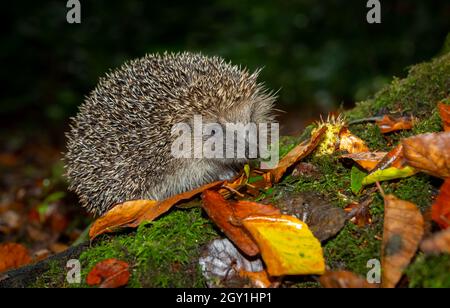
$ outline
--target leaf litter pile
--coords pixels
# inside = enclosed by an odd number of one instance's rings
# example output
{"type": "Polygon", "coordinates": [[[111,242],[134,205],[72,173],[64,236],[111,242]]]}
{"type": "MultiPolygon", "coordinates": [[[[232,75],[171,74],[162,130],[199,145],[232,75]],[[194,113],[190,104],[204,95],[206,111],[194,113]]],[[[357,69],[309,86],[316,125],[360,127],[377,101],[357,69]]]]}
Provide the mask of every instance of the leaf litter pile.
{"type": "MultiPolygon", "coordinates": [[[[248,164],[234,181],[215,182],[159,202],[148,200],[138,200],[121,203],[95,221],[88,232],[91,240],[104,233],[114,232],[124,228],[137,228],[141,223],[155,220],[174,206],[200,196],[202,209],[222,233],[225,238],[213,240],[205,247],[199,261],[203,275],[209,287],[277,287],[297,276],[312,276],[324,287],[397,287],[405,271],[420,249],[425,254],[449,253],[450,249],[450,183],[448,179],[450,172],[450,157],[449,106],[442,103],[438,105],[445,131],[418,135],[402,139],[388,152],[372,152],[362,139],[352,134],[347,123],[340,117],[318,123],[303,142],[296,145],[282,157],[277,167],[271,170],[252,169],[248,164]],[[323,243],[339,234],[344,226],[349,223],[361,228],[372,225],[370,205],[377,192],[384,200],[384,222],[382,238],[374,239],[380,241],[382,252],[380,278],[370,283],[364,277],[348,271],[330,270],[324,256],[323,243]],[[359,201],[349,201],[345,209],[329,205],[320,195],[309,196],[304,194],[290,195],[272,205],[266,196],[277,184],[283,185],[283,179],[294,176],[314,177],[317,170],[313,164],[301,161],[311,155],[318,156],[336,153],[340,156],[340,162],[351,169],[349,184],[352,193],[359,201]],[[436,226],[433,233],[427,226],[427,219],[416,204],[384,192],[381,182],[394,181],[412,176],[418,173],[425,173],[444,180],[439,194],[430,208],[431,218],[436,226]]],[[[123,261],[109,259],[96,265],[88,275],[90,285],[114,287],[126,284],[129,276],[128,267],[123,261]]],[[[375,121],[383,135],[411,129],[415,122],[414,118],[385,115],[375,121]]]]}

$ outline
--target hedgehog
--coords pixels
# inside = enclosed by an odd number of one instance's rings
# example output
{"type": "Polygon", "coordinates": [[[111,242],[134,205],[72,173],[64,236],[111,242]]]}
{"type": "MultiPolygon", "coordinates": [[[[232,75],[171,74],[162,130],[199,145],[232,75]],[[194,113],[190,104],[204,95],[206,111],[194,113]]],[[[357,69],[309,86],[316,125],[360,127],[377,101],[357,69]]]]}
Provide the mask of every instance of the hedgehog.
{"type": "Polygon", "coordinates": [[[251,73],[220,58],[189,52],[166,54],[148,54],[141,58],[129,61],[117,69],[106,74],[79,107],[78,113],[70,119],[70,129],[66,134],[67,148],[64,154],[65,175],[68,179],[69,189],[78,195],[81,205],[96,216],[103,214],[118,204],[130,200],[142,199],[161,200],[193,189],[214,181],[232,179],[249,159],[245,158],[179,158],[171,155],[171,145],[174,141],[173,126],[178,123],[192,123],[193,116],[201,115],[206,122],[223,124],[228,123],[269,123],[275,120],[273,113],[276,96],[257,80],[260,70],[251,73]]]}

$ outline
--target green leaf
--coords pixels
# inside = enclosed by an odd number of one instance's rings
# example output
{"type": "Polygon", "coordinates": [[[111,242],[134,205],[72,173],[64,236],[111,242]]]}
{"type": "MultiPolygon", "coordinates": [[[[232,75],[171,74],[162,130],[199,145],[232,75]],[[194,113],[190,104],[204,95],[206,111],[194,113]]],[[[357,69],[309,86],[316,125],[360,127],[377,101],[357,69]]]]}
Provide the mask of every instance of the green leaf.
{"type": "Polygon", "coordinates": [[[354,194],[357,195],[359,194],[363,186],[363,184],[362,183],[364,178],[366,177],[367,173],[362,171],[358,167],[354,166],[353,166],[351,170],[351,189],[354,194]]]}
{"type": "Polygon", "coordinates": [[[408,166],[405,167],[400,169],[393,167],[388,168],[383,170],[377,170],[374,172],[366,176],[362,181],[362,185],[368,185],[377,182],[401,178],[405,178],[413,175],[417,173],[417,170],[412,167],[408,166]]]}

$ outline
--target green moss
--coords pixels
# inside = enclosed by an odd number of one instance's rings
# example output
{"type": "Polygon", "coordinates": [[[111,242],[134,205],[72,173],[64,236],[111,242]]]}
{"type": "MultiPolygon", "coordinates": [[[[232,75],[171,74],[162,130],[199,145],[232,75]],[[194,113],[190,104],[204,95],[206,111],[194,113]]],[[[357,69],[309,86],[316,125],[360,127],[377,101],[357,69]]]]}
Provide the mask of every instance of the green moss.
{"type": "Polygon", "coordinates": [[[380,259],[381,242],[375,238],[380,238],[382,231],[381,224],[377,223],[363,228],[360,228],[351,223],[347,223],[343,230],[333,239],[327,242],[324,246],[324,254],[327,264],[331,269],[335,270],[339,269],[352,271],[365,277],[369,269],[367,267],[367,262],[371,259],[380,259]]]}
{"type": "Polygon", "coordinates": [[[38,277],[35,282],[28,287],[35,288],[43,288],[64,287],[70,287],[66,279],[66,269],[64,265],[57,261],[50,261],[48,264],[48,270],[38,277]]]}
{"type": "Polygon", "coordinates": [[[406,274],[409,280],[409,286],[413,288],[450,288],[450,254],[444,254],[436,256],[426,256],[422,254],[416,258],[414,263],[410,265],[406,271],[406,274]]]}
{"type": "Polygon", "coordinates": [[[436,181],[439,181],[425,174],[417,174],[415,176],[403,179],[386,187],[386,192],[395,194],[399,199],[410,201],[416,204],[420,208],[424,210],[431,205],[432,201],[433,193],[436,188],[431,184],[436,181]]]}
{"type": "Polygon", "coordinates": [[[88,273],[96,263],[109,258],[116,258],[129,262],[131,270],[131,276],[128,287],[197,287],[204,286],[204,281],[197,264],[201,246],[217,236],[209,220],[202,217],[200,208],[186,211],[177,210],[155,221],[139,227],[137,231],[132,233],[112,236],[105,236],[101,239],[97,240],[93,247],[81,255],[83,286],[86,286],[84,280],[88,273]]]}
{"type": "Polygon", "coordinates": [[[404,79],[399,79],[395,78],[390,85],[381,91],[372,99],[360,103],[352,110],[346,113],[349,120],[354,120],[359,118],[370,117],[386,111],[395,112],[409,113],[413,114],[422,120],[428,118],[433,111],[438,101],[448,97],[450,89],[450,52],[429,62],[416,65],[410,68],[408,77],[404,79]]]}

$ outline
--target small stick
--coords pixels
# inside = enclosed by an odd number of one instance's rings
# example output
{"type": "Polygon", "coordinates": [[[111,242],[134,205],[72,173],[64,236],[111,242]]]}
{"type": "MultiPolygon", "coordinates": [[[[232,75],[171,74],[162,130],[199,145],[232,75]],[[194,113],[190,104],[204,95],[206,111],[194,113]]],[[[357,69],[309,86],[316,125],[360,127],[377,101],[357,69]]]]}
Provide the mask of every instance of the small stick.
{"type": "Polygon", "coordinates": [[[226,185],[222,185],[223,188],[227,189],[233,193],[234,193],[241,197],[245,197],[244,195],[235,189],[226,185]]]}
{"type": "Polygon", "coordinates": [[[383,198],[385,198],[385,194],[383,189],[378,181],[377,180],[376,185],[381,194],[383,198]]]}

